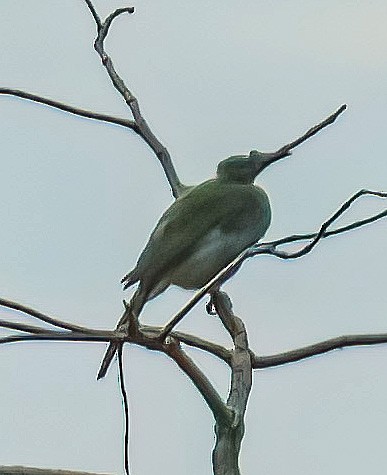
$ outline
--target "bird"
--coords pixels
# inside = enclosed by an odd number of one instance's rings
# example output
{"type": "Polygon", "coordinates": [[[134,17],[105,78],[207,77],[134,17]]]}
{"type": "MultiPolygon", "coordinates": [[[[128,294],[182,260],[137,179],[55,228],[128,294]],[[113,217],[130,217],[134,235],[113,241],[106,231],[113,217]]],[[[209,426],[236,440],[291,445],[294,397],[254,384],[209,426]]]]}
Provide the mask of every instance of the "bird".
{"type": "MultiPolygon", "coordinates": [[[[216,177],[191,188],[175,200],[158,221],[133,270],[126,274],[121,281],[125,290],[138,282],[138,286],[131,299],[116,329],[128,328],[128,315],[137,320],[146,302],[161,294],[172,284],[185,289],[200,289],[242,252],[264,236],[271,222],[271,206],[266,192],[260,187],[253,184],[258,174],[277,158],[273,154],[263,153],[253,150],[247,155],[233,155],[218,163],[216,177]]],[[[96,379],[104,377],[120,344],[112,341],[106,352],[96,379]]]]}

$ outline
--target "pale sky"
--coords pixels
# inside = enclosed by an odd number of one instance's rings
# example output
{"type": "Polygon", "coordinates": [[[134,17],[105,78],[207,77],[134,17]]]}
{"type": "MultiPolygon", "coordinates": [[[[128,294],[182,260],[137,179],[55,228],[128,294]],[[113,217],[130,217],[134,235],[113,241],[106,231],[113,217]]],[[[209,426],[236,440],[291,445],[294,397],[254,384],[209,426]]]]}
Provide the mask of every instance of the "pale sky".
{"type": "MultiPolygon", "coordinates": [[[[387,190],[387,163],[385,151],[387,96],[386,80],[387,8],[386,1],[229,1],[138,0],[135,15],[121,17],[114,24],[106,46],[123,78],[137,97],[150,126],[171,153],[182,180],[191,185],[213,177],[218,162],[227,156],[252,150],[271,151],[292,140],[347,102],[349,108],[334,124],[263,173],[257,181],[270,195],[274,217],[266,239],[313,231],[352,194],[362,188],[387,190]]],[[[121,313],[124,294],[118,281],[133,265],[157,219],[173,199],[157,160],[136,135],[122,128],[80,118],[11,97],[0,97],[0,140],[2,144],[0,200],[0,296],[23,303],[64,320],[95,328],[113,328],[121,313]]],[[[387,346],[348,349],[283,367],[256,372],[248,408],[241,460],[242,475],[349,474],[384,473],[386,464],[387,346]]],[[[0,346],[0,465],[19,465],[122,474],[122,414],[115,365],[104,381],[94,381],[105,344],[22,343],[0,346]]],[[[247,326],[252,349],[262,355],[288,350],[344,334],[387,332],[385,221],[322,243],[308,256],[289,263],[262,256],[247,263],[225,287],[234,303],[234,309],[247,326]]],[[[113,88],[92,46],[96,30],[84,1],[37,0],[33,2],[2,0],[0,22],[1,39],[0,86],[15,87],[92,110],[128,117],[125,105],[113,88]]],[[[214,440],[212,415],[187,377],[165,356],[128,346],[124,354],[131,413],[131,465],[133,474],[150,475],[155,473],[211,475],[211,452],[214,440]]],[[[148,305],[142,320],[162,325],[193,293],[172,288],[148,305]]],[[[180,328],[224,344],[230,343],[218,319],[206,315],[203,303],[187,316],[180,328]]],[[[197,351],[190,352],[223,395],[227,395],[228,373],[226,365],[197,351]]],[[[366,197],[343,222],[365,216],[387,207],[387,202],[366,197]]],[[[125,4],[120,1],[94,1],[102,16],[125,4]]],[[[11,318],[13,313],[2,309],[0,318],[11,318]]]]}

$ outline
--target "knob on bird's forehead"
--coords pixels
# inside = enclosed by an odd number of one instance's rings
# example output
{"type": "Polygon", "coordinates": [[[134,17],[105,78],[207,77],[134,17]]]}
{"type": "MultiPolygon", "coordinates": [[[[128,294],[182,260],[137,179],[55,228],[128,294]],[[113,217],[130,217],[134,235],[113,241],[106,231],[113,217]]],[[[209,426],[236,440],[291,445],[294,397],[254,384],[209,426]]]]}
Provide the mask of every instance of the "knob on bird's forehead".
{"type": "Polygon", "coordinates": [[[248,155],[234,155],[227,158],[221,161],[218,165],[218,172],[224,169],[250,168],[258,173],[262,169],[267,165],[267,154],[260,152],[256,150],[252,150],[248,155]]]}

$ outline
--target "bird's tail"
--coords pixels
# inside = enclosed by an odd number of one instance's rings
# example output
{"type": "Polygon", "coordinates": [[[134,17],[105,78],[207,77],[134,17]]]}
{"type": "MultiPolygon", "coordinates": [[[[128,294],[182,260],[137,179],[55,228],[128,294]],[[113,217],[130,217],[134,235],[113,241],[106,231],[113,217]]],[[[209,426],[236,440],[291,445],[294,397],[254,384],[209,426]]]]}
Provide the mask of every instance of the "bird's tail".
{"type": "MultiPolygon", "coordinates": [[[[97,381],[105,376],[110,365],[118,349],[119,344],[111,342],[108,347],[106,351],[103,359],[101,363],[99,371],[97,375],[97,381]]],[[[124,284],[123,290],[125,290],[138,281],[138,278],[136,272],[136,268],[123,277],[120,282],[124,284]]],[[[130,309],[127,307],[116,328],[118,331],[122,325],[128,321],[130,309]]]]}
{"type": "MultiPolygon", "coordinates": [[[[100,366],[97,376],[97,380],[98,380],[106,376],[107,371],[119,347],[123,343],[110,342],[110,343],[106,351],[100,366]]],[[[129,319],[130,311],[130,304],[126,308],[124,313],[117,325],[116,330],[120,330],[125,324],[125,327],[129,319]]]]}
{"type": "MultiPolygon", "coordinates": [[[[130,300],[129,304],[127,304],[124,312],[116,327],[116,331],[128,331],[129,320],[133,318],[137,324],[139,315],[147,299],[148,293],[140,283],[140,284],[130,300]]],[[[123,344],[120,342],[111,341],[104,356],[97,375],[97,380],[105,377],[106,373],[118,349],[123,344]]],[[[137,277],[133,283],[137,281],[137,277]]],[[[133,272],[127,275],[134,274],[133,272]]]]}
{"type": "Polygon", "coordinates": [[[107,371],[119,347],[119,344],[115,343],[110,343],[107,350],[106,351],[98,372],[97,376],[97,380],[98,380],[106,376],[107,371]]]}

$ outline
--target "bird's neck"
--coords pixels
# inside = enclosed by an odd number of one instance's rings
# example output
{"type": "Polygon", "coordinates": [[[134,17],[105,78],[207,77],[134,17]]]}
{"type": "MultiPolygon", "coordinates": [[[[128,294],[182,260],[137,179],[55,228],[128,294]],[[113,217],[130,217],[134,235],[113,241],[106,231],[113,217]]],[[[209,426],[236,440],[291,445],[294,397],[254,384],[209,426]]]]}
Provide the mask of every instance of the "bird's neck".
{"type": "Polygon", "coordinates": [[[231,176],[230,175],[224,176],[220,175],[222,176],[217,176],[216,180],[221,184],[225,185],[229,184],[248,185],[252,185],[254,181],[254,179],[246,179],[245,177],[231,176]]]}

